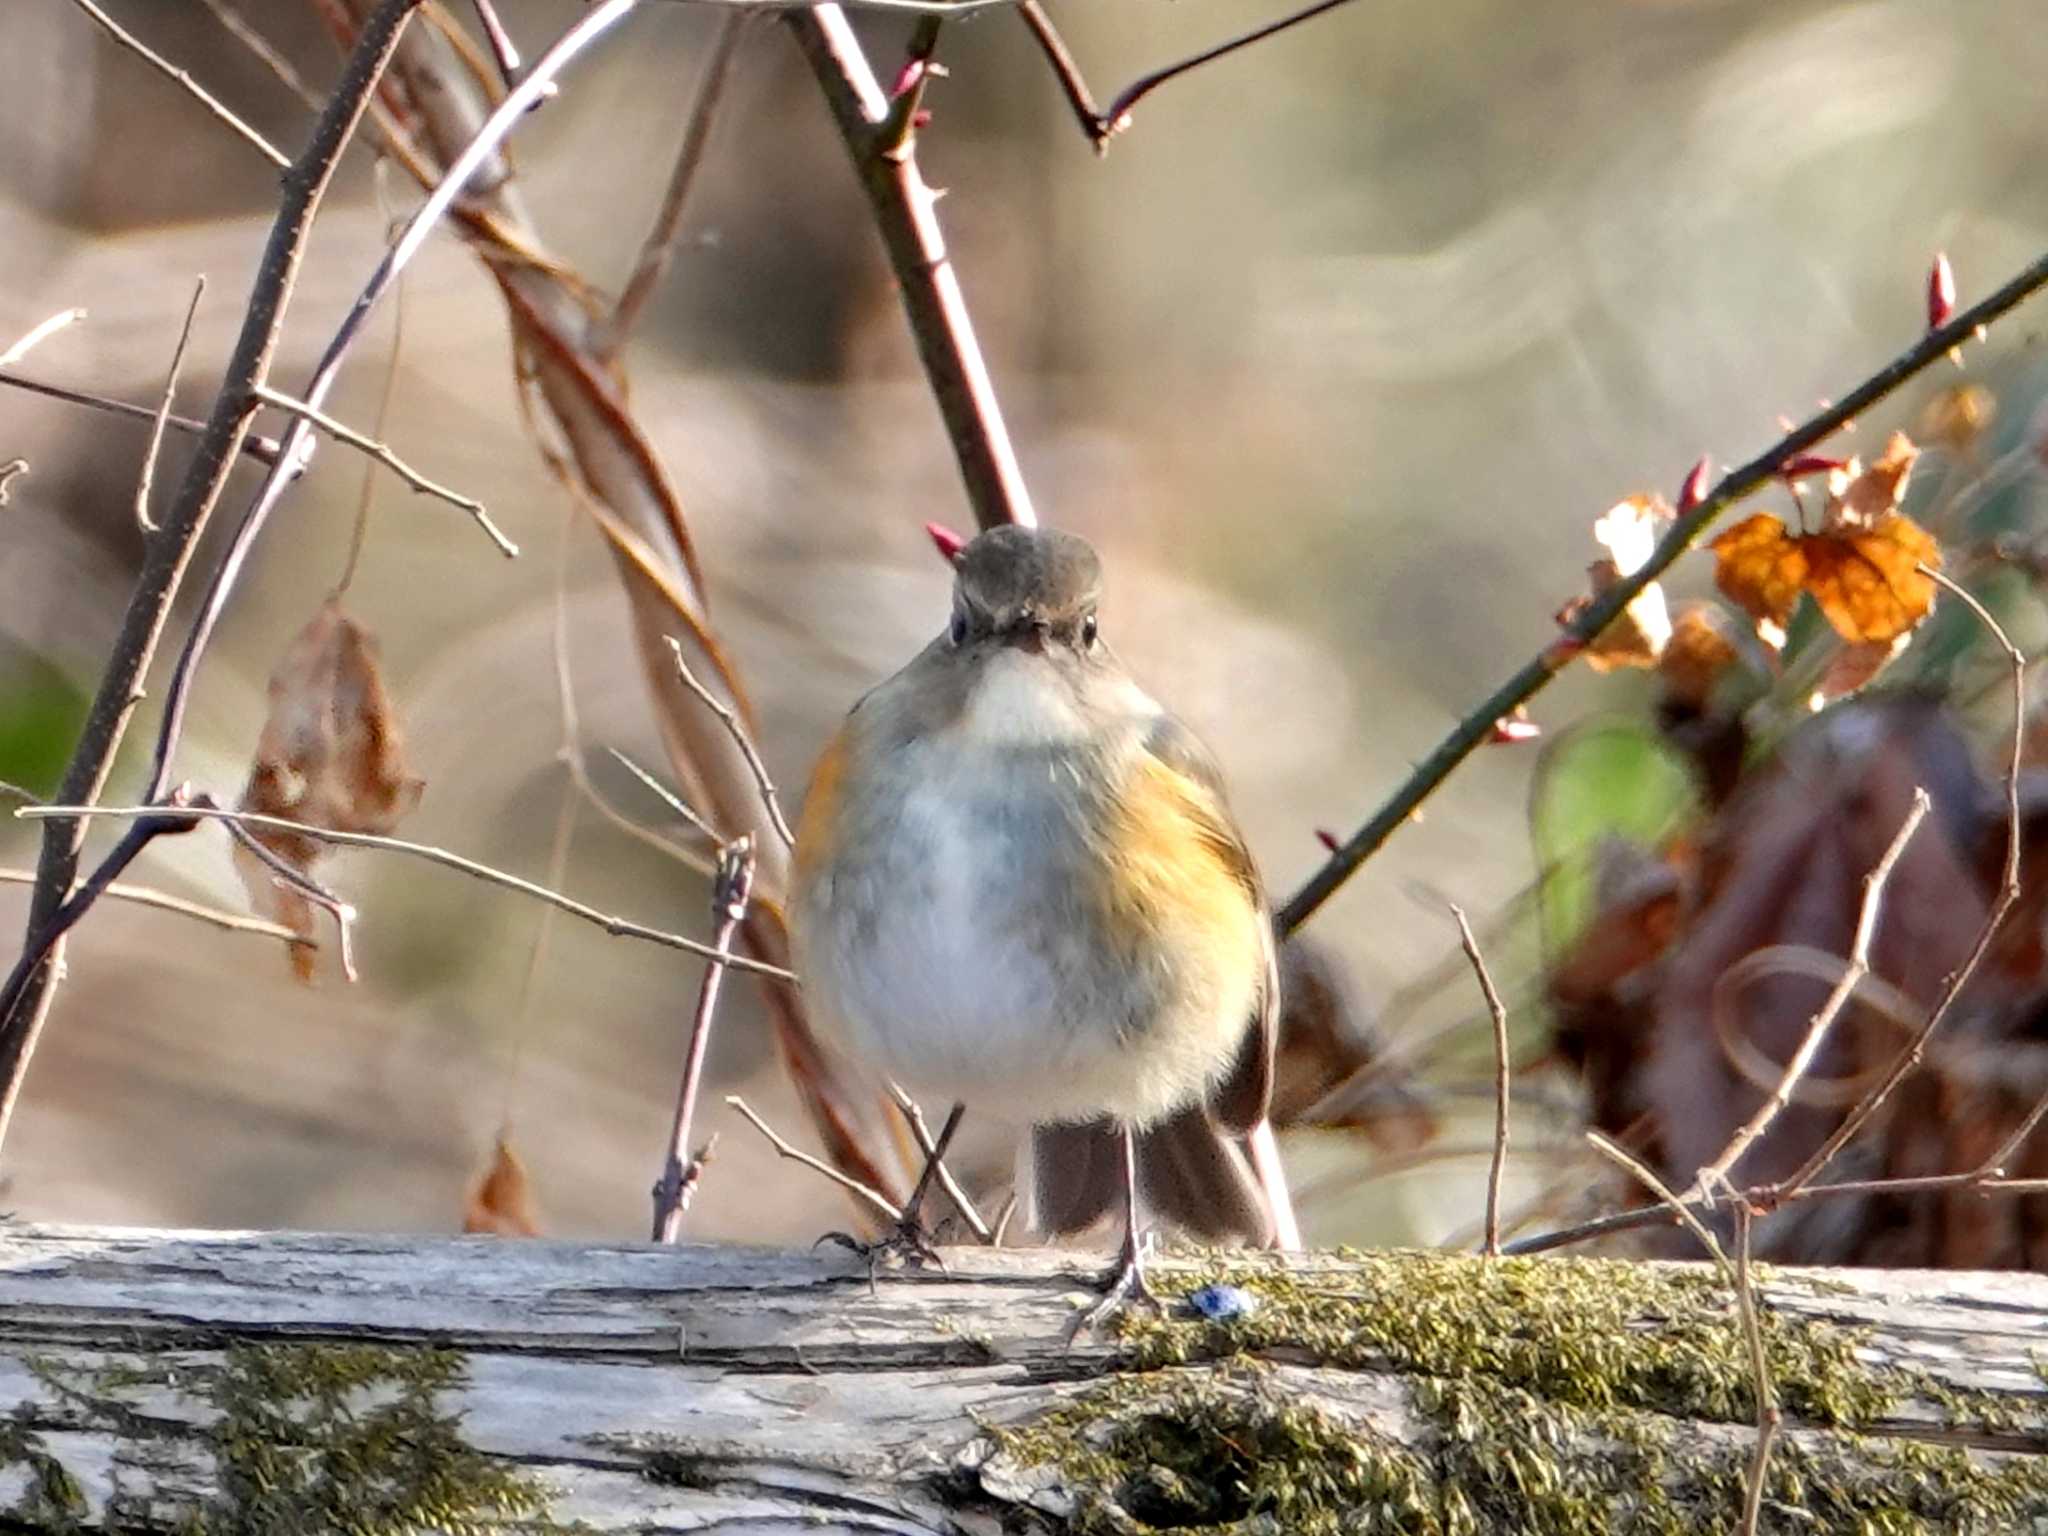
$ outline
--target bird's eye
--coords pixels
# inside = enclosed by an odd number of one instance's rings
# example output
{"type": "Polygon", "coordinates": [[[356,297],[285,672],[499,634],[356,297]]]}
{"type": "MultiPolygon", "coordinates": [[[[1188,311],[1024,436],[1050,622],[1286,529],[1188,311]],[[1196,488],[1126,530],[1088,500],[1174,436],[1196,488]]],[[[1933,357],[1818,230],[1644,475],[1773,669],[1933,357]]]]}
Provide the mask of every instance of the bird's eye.
{"type": "Polygon", "coordinates": [[[1083,619],[1080,633],[1083,646],[1087,649],[1094,649],[1098,638],[1098,619],[1092,612],[1083,619]]]}
{"type": "Polygon", "coordinates": [[[956,610],[952,616],[949,628],[949,640],[955,646],[962,644],[967,636],[968,624],[964,611],[956,610]]]}

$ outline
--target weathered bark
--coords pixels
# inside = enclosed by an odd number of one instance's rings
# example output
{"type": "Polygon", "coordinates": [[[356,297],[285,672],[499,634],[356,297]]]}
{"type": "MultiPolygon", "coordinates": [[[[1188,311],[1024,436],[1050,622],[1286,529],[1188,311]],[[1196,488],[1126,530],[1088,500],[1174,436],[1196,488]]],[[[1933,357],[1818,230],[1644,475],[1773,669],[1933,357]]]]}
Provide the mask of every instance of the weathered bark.
{"type": "MultiPolygon", "coordinates": [[[[987,1533],[1017,1530],[1729,1530],[1754,1434],[1746,1348],[1722,1277],[1703,1267],[1410,1256],[1192,1257],[1161,1266],[1168,1289],[1222,1273],[1259,1299],[1244,1321],[1146,1320],[1122,1336],[1062,1342],[1088,1274],[1073,1255],[953,1251],[946,1270],[876,1275],[845,1253],[402,1238],[13,1228],[0,1239],[0,1529],[402,1530],[545,1529],[580,1520],[599,1531],[987,1533]]],[[[2048,1342],[2048,1280],[2022,1275],[1778,1271],[1760,1284],[1773,1371],[1787,1414],[1764,1530],[1931,1529],[2048,1530],[2043,1380],[2034,1357],[2048,1342]]]]}

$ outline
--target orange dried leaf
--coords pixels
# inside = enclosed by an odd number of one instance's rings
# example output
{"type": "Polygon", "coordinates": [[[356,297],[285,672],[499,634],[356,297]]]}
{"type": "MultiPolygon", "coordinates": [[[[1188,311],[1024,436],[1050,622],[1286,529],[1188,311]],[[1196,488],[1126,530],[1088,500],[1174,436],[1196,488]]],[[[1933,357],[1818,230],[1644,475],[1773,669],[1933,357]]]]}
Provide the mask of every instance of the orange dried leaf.
{"type": "Polygon", "coordinates": [[[1889,643],[1916,627],[1931,609],[1937,584],[1916,567],[1940,568],[1941,556],[1934,538],[1904,515],[1890,512],[1871,529],[1840,537],[1823,533],[1803,541],[1812,567],[1806,584],[1836,632],[1850,642],[1889,643]]]}
{"type": "Polygon", "coordinates": [[[1790,535],[1776,515],[1758,512],[1717,536],[1708,544],[1717,561],[1715,580],[1720,591],[1758,620],[1782,627],[1788,622],[1804,588],[1809,568],[1801,540],[1790,535]]]}
{"type": "Polygon", "coordinates": [[[1821,532],[1827,534],[1874,529],[1897,512],[1919,451],[1903,433],[1893,432],[1882,455],[1866,469],[1853,457],[1844,468],[1830,473],[1830,493],[1823,518],[1821,532]]]}
{"type": "MultiPolygon", "coordinates": [[[[374,639],[330,599],[294,639],[269,681],[270,709],[240,801],[241,809],[339,831],[388,834],[418,802],[423,783],[405,772],[401,730],[381,674],[374,639]]],[[[256,905],[310,939],[314,916],[311,904],[257,857],[238,845],[234,857],[256,905]]],[[[309,877],[325,847],[308,835],[275,829],[251,829],[252,837],[291,868],[309,877]]],[[[313,978],[313,950],[301,944],[291,949],[292,964],[302,981],[313,978]]]]}
{"type": "Polygon", "coordinates": [[[1875,680],[1910,643],[1913,633],[1907,629],[1890,640],[1854,643],[1843,646],[1831,659],[1810,701],[1813,708],[1817,709],[1829,702],[1859,690],[1875,680]]]}
{"type": "Polygon", "coordinates": [[[534,1237],[542,1234],[534,1212],[530,1184],[525,1165],[513,1149],[507,1133],[500,1132],[491,1164],[473,1189],[465,1205],[463,1231],[511,1237],[534,1237]]]}
{"type": "MultiPolygon", "coordinates": [[[[1596,598],[1647,564],[1660,538],[1672,520],[1672,510],[1658,496],[1637,494],[1617,503],[1593,525],[1594,538],[1610,552],[1587,567],[1591,593],[1596,598]]],[[[1622,613],[1584,647],[1587,664],[1602,672],[1622,666],[1652,667],[1670,638],[1671,624],[1662,589],[1653,581],[1631,600],[1622,613]]],[[[1584,599],[1575,599],[1559,617],[1566,623],[1584,608],[1584,599]]]]}
{"type": "Polygon", "coordinates": [[[1738,662],[1739,653],[1719,611],[1706,604],[1693,604],[1680,613],[1674,623],[1672,637],[1659,660],[1658,669],[1667,696],[1676,703],[1695,710],[1704,709],[1721,677],[1738,662]]]}

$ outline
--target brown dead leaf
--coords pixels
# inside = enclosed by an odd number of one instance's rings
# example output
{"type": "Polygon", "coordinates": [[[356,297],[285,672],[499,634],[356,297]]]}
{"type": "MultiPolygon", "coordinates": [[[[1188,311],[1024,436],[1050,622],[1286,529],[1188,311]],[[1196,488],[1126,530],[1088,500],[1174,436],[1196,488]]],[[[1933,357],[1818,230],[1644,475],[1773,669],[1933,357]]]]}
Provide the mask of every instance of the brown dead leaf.
{"type": "Polygon", "coordinates": [[[1916,626],[1932,608],[1936,585],[1917,566],[1940,567],[1940,551],[1933,537],[1896,509],[1919,451],[1901,434],[1895,432],[1881,458],[1865,469],[1855,459],[1830,474],[1830,493],[1818,533],[1794,535],[1773,514],[1757,513],[1712,540],[1718,588],[1762,623],[1784,628],[1802,592],[1810,593],[1837,634],[1851,643],[1890,643],[1916,626]]]}
{"type": "Polygon", "coordinates": [[[1904,631],[1889,641],[1860,642],[1842,646],[1831,659],[1811,699],[1814,708],[1860,690],[1876,679],[1910,644],[1912,631],[1904,631]]]}
{"type": "MultiPolygon", "coordinates": [[[[374,639],[330,599],[293,640],[269,681],[270,709],[240,802],[241,809],[339,831],[388,834],[418,802],[423,782],[405,773],[400,726],[380,671],[374,639]]],[[[312,904],[239,844],[234,857],[256,905],[303,935],[312,936],[312,904]]],[[[308,877],[325,848],[317,840],[296,832],[251,828],[251,836],[287,865],[308,877]]],[[[299,944],[290,953],[300,980],[312,980],[315,953],[299,944]]]]}
{"type": "Polygon", "coordinates": [[[491,1165],[477,1183],[466,1202],[462,1230],[467,1233],[485,1233],[508,1237],[534,1237],[542,1235],[534,1212],[531,1189],[525,1165],[513,1149],[507,1132],[499,1133],[491,1165]]]}
{"type": "Polygon", "coordinates": [[[1685,608],[1674,622],[1672,634],[1657,665],[1667,698],[1696,712],[1705,709],[1719,680],[1738,662],[1739,654],[1720,610],[1701,602],[1685,608]]]}

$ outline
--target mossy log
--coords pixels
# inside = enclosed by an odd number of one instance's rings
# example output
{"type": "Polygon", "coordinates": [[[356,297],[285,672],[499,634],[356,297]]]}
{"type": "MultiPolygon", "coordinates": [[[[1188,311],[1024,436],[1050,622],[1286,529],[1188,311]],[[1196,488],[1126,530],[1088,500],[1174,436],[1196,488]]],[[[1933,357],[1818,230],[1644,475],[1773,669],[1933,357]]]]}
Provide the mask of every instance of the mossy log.
{"type": "MultiPolygon", "coordinates": [[[[1074,1255],[951,1250],[944,1270],[877,1273],[847,1254],[452,1239],[0,1227],[0,1530],[244,1533],[528,1530],[925,1533],[1218,1531],[1447,1533],[1732,1530],[1755,1437],[1751,1360],[1726,1279],[1711,1267],[1549,1259],[1486,1261],[1437,1254],[1177,1255],[1159,1266],[1167,1310],[1067,1345],[1086,1274],[1074,1255]],[[1225,1323],[1206,1320],[1184,1298],[1211,1282],[1239,1286],[1251,1310],[1225,1323]]],[[[1758,1276],[1768,1358],[1787,1427],[1770,1467],[1763,1530],[2048,1532],[2048,1279],[2022,1275],[1777,1271],[1758,1276]]]]}

